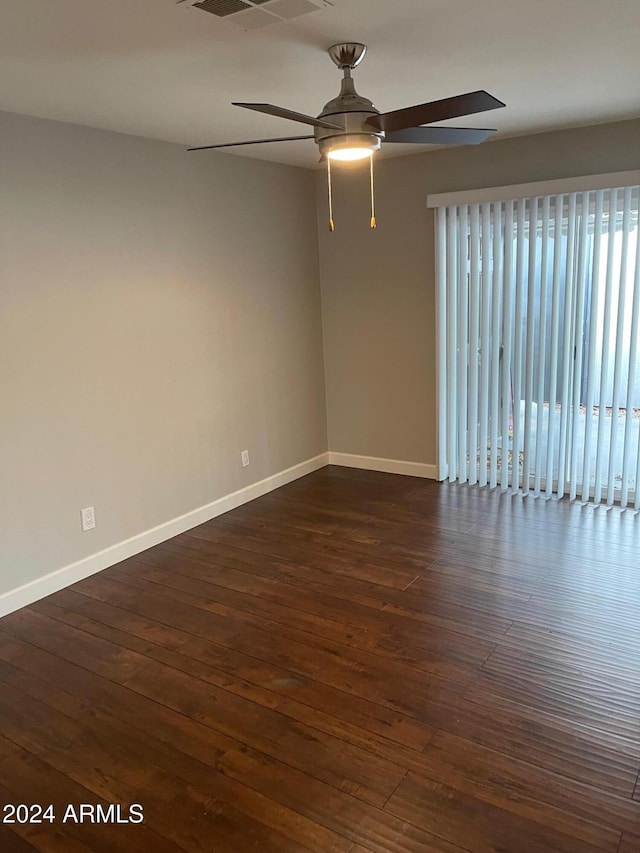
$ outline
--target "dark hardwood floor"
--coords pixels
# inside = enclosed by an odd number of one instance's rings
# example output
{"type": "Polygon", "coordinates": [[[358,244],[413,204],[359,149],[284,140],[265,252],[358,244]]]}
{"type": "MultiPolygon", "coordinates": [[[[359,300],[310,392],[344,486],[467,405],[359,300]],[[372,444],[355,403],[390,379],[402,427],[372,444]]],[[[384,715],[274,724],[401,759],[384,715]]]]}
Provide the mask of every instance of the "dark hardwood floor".
{"type": "Polygon", "coordinates": [[[640,519],[629,512],[550,502],[404,477],[328,467],[0,620],[0,803],[55,805],[55,823],[0,825],[1,851],[192,851],[277,853],[640,853],[640,519]],[[134,802],[144,807],[143,825],[61,822],[67,805],[121,803],[123,819],[134,802]]]}

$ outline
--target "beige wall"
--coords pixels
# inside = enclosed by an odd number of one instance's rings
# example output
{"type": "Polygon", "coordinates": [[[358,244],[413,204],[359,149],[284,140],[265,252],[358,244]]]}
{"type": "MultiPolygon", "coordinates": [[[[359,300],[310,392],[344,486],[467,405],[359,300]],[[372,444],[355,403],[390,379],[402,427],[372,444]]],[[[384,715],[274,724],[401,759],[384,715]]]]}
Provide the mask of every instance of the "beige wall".
{"type": "Polygon", "coordinates": [[[313,172],[220,154],[188,154],[179,146],[0,113],[0,594],[327,450],[313,172]],[[95,505],[97,529],[81,533],[80,508],[95,505]],[[249,448],[252,465],[243,471],[239,451],[249,448]]]}
{"type": "Polygon", "coordinates": [[[326,176],[322,172],[317,179],[317,195],[329,443],[330,451],[436,464],[434,277],[433,212],[426,209],[427,194],[640,168],[640,120],[630,121],[490,142],[480,146],[439,150],[424,154],[378,161],[376,175],[377,231],[369,230],[368,168],[357,163],[333,169],[335,233],[327,232],[326,176]]]}

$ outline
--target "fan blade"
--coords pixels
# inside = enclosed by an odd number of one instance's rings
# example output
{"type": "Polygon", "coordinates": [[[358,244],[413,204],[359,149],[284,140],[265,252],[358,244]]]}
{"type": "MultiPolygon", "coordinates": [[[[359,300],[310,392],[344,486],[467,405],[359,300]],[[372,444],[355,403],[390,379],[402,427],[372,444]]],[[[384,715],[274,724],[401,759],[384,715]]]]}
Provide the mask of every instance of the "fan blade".
{"type": "Polygon", "coordinates": [[[195,147],[187,149],[189,151],[198,151],[241,146],[266,143],[299,140],[305,140],[314,139],[314,136],[310,135],[311,136],[298,136],[255,140],[232,143],[211,145],[207,146],[195,147]]]}
{"type": "Polygon", "coordinates": [[[506,105],[482,89],[474,92],[406,108],[370,117],[366,123],[377,129],[390,132],[411,128],[494,109],[503,107],[506,105]]]}
{"type": "Polygon", "coordinates": [[[477,144],[483,142],[497,130],[493,129],[484,129],[430,126],[428,127],[419,127],[390,132],[385,135],[385,142],[400,143],[435,144],[458,144],[462,145],[469,144],[477,144]]]}
{"type": "Polygon", "coordinates": [[[322,128],[343,130],[340,126],[321,119],[310,116],[273,105],[260,103],[243,103],[233,102],[233,105],[279,117],[322,128]]]}

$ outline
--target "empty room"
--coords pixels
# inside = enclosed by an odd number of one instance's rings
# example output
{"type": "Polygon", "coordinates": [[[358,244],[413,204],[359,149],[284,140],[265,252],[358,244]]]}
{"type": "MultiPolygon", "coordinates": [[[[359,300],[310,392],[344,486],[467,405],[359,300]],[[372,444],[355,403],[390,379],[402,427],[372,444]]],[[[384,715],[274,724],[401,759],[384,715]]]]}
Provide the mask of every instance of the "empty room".
{"type": "Polygon", "coordinates": [[[635,0],[471,3],[453,0],[0,0],[0,850],[10,853],[587,853],[640,853],[640,4],[635,0]]]}

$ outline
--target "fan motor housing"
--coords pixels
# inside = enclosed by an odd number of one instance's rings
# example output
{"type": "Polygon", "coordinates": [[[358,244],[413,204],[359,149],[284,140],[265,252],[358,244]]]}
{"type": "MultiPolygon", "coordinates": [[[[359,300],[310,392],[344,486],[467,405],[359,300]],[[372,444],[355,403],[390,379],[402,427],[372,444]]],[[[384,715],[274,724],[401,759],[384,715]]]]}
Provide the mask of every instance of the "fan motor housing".
{"type": "Polygon", "coordinates": [[[379,115],[379,112],[370,100],[357,93],[350,72],[350,68],[345,67],[340,94],[326,104],[318,117],[340,126],[342,131],[319,127],[314,127],[314,135],[322,156],[335,147],[345,147],[349,145],[355,145],[359,142],[374,150],[378,150],[385,136],[384,132],[367,124],[368,119],[375,115],[379,115]]]}

